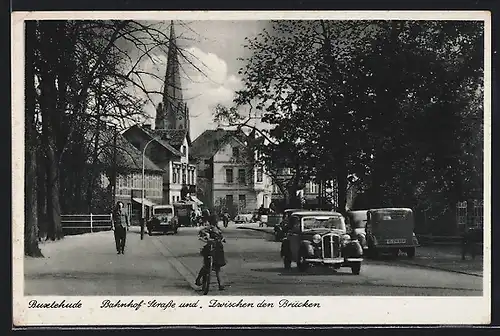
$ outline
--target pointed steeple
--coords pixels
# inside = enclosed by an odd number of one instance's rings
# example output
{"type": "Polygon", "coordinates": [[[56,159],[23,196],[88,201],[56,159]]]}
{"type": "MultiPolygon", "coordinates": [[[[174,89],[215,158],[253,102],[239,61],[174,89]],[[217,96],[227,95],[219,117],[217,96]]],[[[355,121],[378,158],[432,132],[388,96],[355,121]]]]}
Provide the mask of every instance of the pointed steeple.
{"type": "Polygon", "coordinates": [[[171,21],[170,32],[170,36],[168,48],[166,72],[165,77],[162,102],[158,105],[155,125],[157,129],[185,129],[188,125],[188,115],[186,115],[185,104],[183,99],[180,75],[180,70],[177,45],[176,44],[176,38],[173,21],[171,21]]]}

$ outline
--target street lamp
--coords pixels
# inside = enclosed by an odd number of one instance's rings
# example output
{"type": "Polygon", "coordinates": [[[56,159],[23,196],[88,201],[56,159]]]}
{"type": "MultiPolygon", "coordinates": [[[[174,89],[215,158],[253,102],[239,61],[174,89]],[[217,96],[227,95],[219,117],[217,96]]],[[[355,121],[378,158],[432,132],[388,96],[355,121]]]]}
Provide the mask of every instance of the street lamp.
{"type": "Polygon", "coordinates": [[[151,143],[157,139],[153,138],[147,142],[143,149],[142,156],[142,188],[141,207],[141,241],[143,238],[144,234],[145,214],[144,208],[145,188],[145,153],[147,146],[151,143]]]}

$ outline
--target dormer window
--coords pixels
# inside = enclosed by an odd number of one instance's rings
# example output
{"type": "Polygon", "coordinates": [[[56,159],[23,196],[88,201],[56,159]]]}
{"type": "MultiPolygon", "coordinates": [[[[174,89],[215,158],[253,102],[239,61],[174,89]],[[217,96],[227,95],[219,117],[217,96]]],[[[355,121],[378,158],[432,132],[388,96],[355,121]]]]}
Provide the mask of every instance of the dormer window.
{"type": "Polygon", "coordinates": [[[186,146],[183,145],[181,151],[183,155],[186,155],[186,146]]]}
{"type": "Polygon", "coordinates": [[[239,157],[239,148],[237,147],[233,147],[232,150],[232,156],[235,157],[239,157]]]}

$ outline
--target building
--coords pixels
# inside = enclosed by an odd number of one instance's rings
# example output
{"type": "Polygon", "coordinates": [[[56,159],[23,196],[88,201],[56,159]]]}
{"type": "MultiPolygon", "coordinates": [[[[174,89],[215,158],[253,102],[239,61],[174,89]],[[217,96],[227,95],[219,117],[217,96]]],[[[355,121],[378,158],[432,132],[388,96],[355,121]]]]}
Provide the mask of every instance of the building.
{"type": "MultiPolygon", "coordinates": [[[[142,193],[142,153],[119,134],[118,134],[116,158],[117,171],[115,193],[115,202],[122,201],[133,222],[138,221],[141,215],[142,193]]],[[[144,189],[145,206],[149,206],[155,204],[161,204],[162,200],[163,182],[163,173],[165,172],[145,156],[144,165],[145,170],[144,189]]]]}
{"type": "MultiPolygon", "coordinates": [[[[313,181],[308,181],[302,189],[298,190],[298,195],[304,205],[308,205],[312,206],[318,203],[319,189],[319,184],[313,181]]],[[[282,192],[274,180],[272,190],[272,200],[275,205],[281,205],[277,208],[286,207],[285,200],[282,192]]],[[[275,177],[277,179],[287,180],[293,178],[293,174],[291,168],[283,168],[278,171],[275,177]]]]}
{"type": "Polygon", "coordinates": [[[198,175],[198,197],[209,207],[214,208],[235,205],[239,213],[250,213],[262,206],[268,208],[271,202],[272,186],[271,179],[265,174],[263,169],[255,164],[255,152],[249,151],[248,142],[250,138],[240,131],[219,129],[215,130],[206,130],[194,142],[190,152],[196,160],[198,175]]]}
{"type": "Polygon", "coordinates": [[[145,155],[164,172],[163,177],[162,204],[169,204],[180,201],[183,195],[188,193],[193,200],[198,201],[195,195],[196,191],[196,181],[197,177],[196,166],[190,159],[190,148],[191,148],[189,111],[186,103],[183,98],[180,78],[179,61],[177,52],[175,32],[172,23],[170,33],[170,38],[162,102],[158,104],[156,111],[155,130],[149,125],[134,125],[124,132],[125,138],[136,148],[142,152],[145,148],[145,155]]]}

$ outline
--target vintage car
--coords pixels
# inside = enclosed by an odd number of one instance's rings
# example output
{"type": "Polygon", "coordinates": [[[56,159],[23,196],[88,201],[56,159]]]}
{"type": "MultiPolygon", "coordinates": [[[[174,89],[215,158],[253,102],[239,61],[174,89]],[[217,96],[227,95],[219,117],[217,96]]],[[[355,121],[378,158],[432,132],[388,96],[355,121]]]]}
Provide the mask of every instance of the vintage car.
{"type": "Polygon", "coordinates": [[[350,267],[353,274],[360,274],[363,251],[359,241],[350,237],[346,231],[345,219],[340,213],[328,211],[300,211],[292,213],[289,219],[289,223],[290,229],[283,241],[281,247],[281,256],[283,260],[285,269],[290,269],[292,261],[296,262],[297,266],[300,271],[306,271],[310,265],[319,265],[330,266],[336,269],[343,267],[350,267]]]}
{"type": "Polygon", "coordinates": [[[274,237],[275,241],[279,242],[280,241],[285,237],[288,229],[288,220],[290,216],[293,212],[300,211],[305,211],[302,209],[285,209],[283,213],[282,219],[280,223],[280,224],[274,226],[274,237]]]}
{"type": "Polygon", "coordinates": [[[201,211],[198,211],[197,203],[189,201],[182,201],[173,204],[174,210],[175,215],[178,221],[178,226],[188,227],[197,226],[197,221],[201,215],[197,215],[198,213],[201,214],[201,211]]]}
{"type": "Polygon", "coordinates": [[[367,211],[366,238],[367,248],[366,255],[372,258],[376,258],[379,254],[386,253],[392,254],[396,258],[400,251],[406,253],[408,258],[413,258],[419,243],[414,232],[414,219],[412,210],[407,208],[383,208],[379,209],[371,209],[367,211]]]}
{"type": "Polygon", "coordinates": [[[365,251],[367,249],[366,234],[367,212],[369,210],[354,210],[352,211],[348,211],[347,214],[346,219],[348,223],[348,233],[354,238],[358,239],[358,240],[365,251]]]}
{"type": "Polygon", "coordinates": [[[253,218],[253,214],[247,213],[240,213],[235,216],[234,221],[236,223],[249,223],[251,222],[253,218]]]}
{"type": "Polygon", "coordinates": [[[173,205],[155,205],[152,209],[152,218],[147,222],[147,226],[148,234],[151,235],[155,232],[159,232],[168,233],[168,232],[177,233],[178,231],[178,220],[174,213],[174,209],[173,205]]]}

